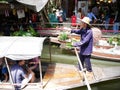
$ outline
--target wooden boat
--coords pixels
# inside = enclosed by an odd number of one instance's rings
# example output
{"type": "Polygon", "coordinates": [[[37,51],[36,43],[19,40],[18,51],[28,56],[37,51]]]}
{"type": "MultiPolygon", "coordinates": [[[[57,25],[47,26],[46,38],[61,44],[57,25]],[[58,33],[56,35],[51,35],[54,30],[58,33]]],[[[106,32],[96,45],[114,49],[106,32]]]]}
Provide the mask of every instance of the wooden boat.
{"type": "MultiPolygon", "coordinates": [[[[53,63],[51,62],[47,63],[39,62],[40,70],[40,79],[34,83],[27,83],[25,88],[22,90],[65,90],[74,88],[84,86],[87,84],[85,83],[87,82],[83,81],[82,73],[80,73],[77,66],[75,65],[59,63],[53,63]],[[45,74],[42,73],[44,72],[45,74]]],[[[29,58],[33,58],[35,56],[30,56],[27,54],[29,53],[32,48],[30,48],[31,43],[30,45],[29,40],[32,44],[34,40],[36,42],[35,47],[36,45],[36,49],[34,50],[40,49],[40,51],[39,53],[41,53],[42,49],[42,45],[41,41],[39,37],[35,38],[23,37],[25,38],[17,37],[18,38],[14,37],[10,38],[11,37],[4,37],[6,38],[0,39],[2,42],[0,45],[4,47],[2,44],[5,42],[6,43],[7,41],[11,41],[12,43],[13,46],[11,46],[11,44],[10,43],[6,45],[10,45],[11,47],[7,47],[7,51],[1,55],[1,57],[5,57],[13,59],[14,60],[17,56],[18,60],[22,58],[23,59],[22,55],[26,59],[29,57],[29,58]],[[22,50],[22,48],[25,49],[25,51],[24,55],[19,53],[19,55],[17,53],[19,52],[15,52],[13,47],[14,47],[14,44],[18,46],[22,44],[19,43],[24,43],[20,41],[22,40],[23,42],[25,39],[25,42],[27,38],[27,42],[21,47],[22,50]],[[10,51],[12,48],[13,52],[11,54],[10,51]],[[29,52],[26,51],[27,48],[29,51],[29,52]],[[12,54],[15,57],[11,57],[12,54]],[[24,48],[23,47],[25,44],[25,47],[24,48]],[[5,39],[9,39],[9,40],[7,40],[5,39]],[[16,42],[14,43],[12,41],[16,42]],[[13,40],[10,39],[15,39],[13,40]],[[18,42],[19,44],[16,43],[18,42]],[[28,46],[29,43],[29,48],[28,46]],[[31,41],[32,39],[32,43],[31,41]],[[8,54],[9,52],[9,56],[8,54]],[[20,55],[20,57],[18,56],[20,55]],[[26,55],[27,57],[25,57],[26,55]],[[15,53],[17,54],[14,54],[15,53]]],[[[88,76],[86,76],[88,80],[89,84],[92,84],[101,82],[114,79],[120,78],[120,71],[119,73],[120,67],[118,66],[115,67],[106,68],[102,67],[103,68],[97,67],[93,67],[93,74],[91,74],[88,76]]],[[[6,83],[2,82],[0,84],[0,89],[3,90],[13,90],[14,88],[13,86],[17,84],[13,83],[10,83],[13,81],[11,81],[6,83]]],[[[42,38],[42,43],[45,39],[46,38],[42,38]]],[[[0,52],[2,50],[4,50],[0,48],[0,52]]],[[[36,56],[35,52],[34,55],[36,56]]],[[[5,61],[7,62],[6,58],[5,61]]],[[[33,47],[34,43],[32,46],[33,47]]],[[[6,50],[5,47],[4,49],[6,50]]],[[[8,69],[9,71],[9,66],[8,69]]],[[[10,72],[9,73],[11,76],[10,72]]],[[[85,74],[84,71],[83,73],[85,74]]],[[[17,50],[17,46],[16,47],[17,50]]],[[[38,52],[37,55],[38,56],[38,52]]],[[[39,54],[40,55],[42,54],[39,54]]],[[[51,58],[51,55],[50,56],[51,58]]]]}
{"type": "Polygon", "coordinates": [[[120,52],[120,47],[119,46],[117,47],[116,48],[117,53],[114,53],[114,47],[112,46],[95,46],[93,47],[97,50],[93,50],[92,57],[93,58],[105,60],[113,61],[120,62],[120,55],[119,50],[120,52]],[[108,52],[107,53],[107,51],[108,51],[108,52]],[[111,53],[110,54],[110,52],[111,52],[111,53]]]}
{"type": "Polygon", "coordinates": [[[39,29],[40,28],[36,29],[40,35],[41,36],[58,36],[61,31],[63,31],[63,28],[41,28],[39,29]]]}
{"type": "MultiPolygon", "coordinates": [[[[119,50],[120,52],[120,46],[118,46],[116,47],[116,51],[114,55],[114,53],[115,47],[113,46],[105,46],[97,45],[99,46],[95,45],[93,50],[92,57],[93,58],[104,60],[112,61],[119,62],[120,62],[120,55],[119,50]]],[[[55,37],[51,37],[51,42],[54,43],[60,44],[62,47],[63,48],[67,50],[73,51],[72,50],[74,49],[72,48],[68,48],[66,45],[67,42],[63,41],[65,42],[61,41],[60,41],[55,37]]],[[[76,38],[79,36],[72,36],[76,38]]]]}
{"type": "MultiPolygon", "coordinates": [[[[47,71],[45,74],[43,81],[44,83],[45,81],[45,85],[47,82],[47,85],[44,86],[44,89],[47,90],[66,90],[79,87],[84,86],[87,84],[83,81],[81,76],[79,72],[77,67],[75,65],[65,64],[57,63],[55,64],[49,64],[47,71]]],[[[89,84],[99,83],[104,81],[111,80],[117,78],[119,78],[120,74],[120,72],[112,71],[111,70],[111,69],[114,70],[116,69],[118,71],[120,68],[120,67],[114,67],[107,69],[109,68],[105,68],[93,67],[94,75],[95,76],[87,77],[89,81],[89,84]],[[111,73],[113,74],[110,74],[111,73]]]]}
{"type": "MultiPolygon", "coordinates": [[[[80,87],[85,86],[86,86],[86,83],[82,80],[81,76],[78,71],[77,67],[74,65],[69,64],[55,63],[51,63],[51,64],[49,63],[44,76],[43,77],[42,81],[43,85],[42,85],[40,81],[33,83],[28,83],[26,87],[22,90],[29,90],[27,89],[32,90],[66,90],[80,87]]],[[[118,72],[120,68],[120,67],[112,67],[108,69],[109,68],[105,68],[93,67],[94,73],[94,74],[93,78],[88,78],[90,86],[92,84],[99,83],[104,81],[111,80],[115,79],[120,78],[120,72],[118,72]],[[112,70],[114,71],[111,71],[112,70]]],[[[13,90],[13,89],[10,83],[1,83],[0,85],[0,89],[3,90],[1,89],[8,90],[13,90]]]]}

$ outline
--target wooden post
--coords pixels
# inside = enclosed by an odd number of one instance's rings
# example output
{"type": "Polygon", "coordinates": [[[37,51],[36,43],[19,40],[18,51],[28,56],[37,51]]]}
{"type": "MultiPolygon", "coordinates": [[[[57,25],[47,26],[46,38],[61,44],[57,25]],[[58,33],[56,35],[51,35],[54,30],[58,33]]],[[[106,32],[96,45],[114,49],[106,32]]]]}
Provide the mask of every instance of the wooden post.
{"type": "Polygon", "coordinates": [[[12,84],[13,90],[15,90],[14,86],[13,85],[13,81],[12,76],[10,72],[10,67],[9,69],[8,63],[6,58],[5,56],[5,61],[8,71],[10,78],[10,83],[12,84]]]}
{"type": "Polygon", "coordinates": [[[42,90],[43,90],[43,86],[42,75],[42,71],[40,58],[39,56],[39,64],[40,76],[40,83],[42,86],[42,90]]]}
{"type": "Polygon", "coordinates": [[[51,39],[49,37],[49,49],[50,59],[50,63],[51,61],[51,39]]]}

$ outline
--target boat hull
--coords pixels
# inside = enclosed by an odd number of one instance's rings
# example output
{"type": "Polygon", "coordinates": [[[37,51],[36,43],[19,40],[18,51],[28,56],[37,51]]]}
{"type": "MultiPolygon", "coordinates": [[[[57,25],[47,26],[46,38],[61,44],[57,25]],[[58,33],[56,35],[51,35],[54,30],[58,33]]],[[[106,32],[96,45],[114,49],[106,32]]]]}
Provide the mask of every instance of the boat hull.
{"type": "MultiPolygon", "coordinates": [[[[95,47],[98,51],[94,51],[93,49],[92,58],[103,60],[113,61],[120,62],[120,55],[118,54],[114,54],[104,53],[102,50],[101,52],[99,51],[101,47],[102,49],[106,50],[111,49],[114,47],[112,46],[94,46],[94,49],[95,47]]],[[[120,48],[120,47],[118,47],[118,51],[120,48]]]]}

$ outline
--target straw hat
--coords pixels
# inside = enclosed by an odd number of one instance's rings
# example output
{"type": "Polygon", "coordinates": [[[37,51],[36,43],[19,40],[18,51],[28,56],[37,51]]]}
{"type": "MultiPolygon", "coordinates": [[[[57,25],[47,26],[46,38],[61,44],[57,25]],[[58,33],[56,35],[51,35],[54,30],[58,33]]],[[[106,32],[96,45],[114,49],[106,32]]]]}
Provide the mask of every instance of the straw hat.
{"type": "Polygon", "coordinates": [[[81,21],[89,25],[90,25],[90,23],[91,19],[88,17],[83,17],[85,18],[81,19],[81,21]]]}

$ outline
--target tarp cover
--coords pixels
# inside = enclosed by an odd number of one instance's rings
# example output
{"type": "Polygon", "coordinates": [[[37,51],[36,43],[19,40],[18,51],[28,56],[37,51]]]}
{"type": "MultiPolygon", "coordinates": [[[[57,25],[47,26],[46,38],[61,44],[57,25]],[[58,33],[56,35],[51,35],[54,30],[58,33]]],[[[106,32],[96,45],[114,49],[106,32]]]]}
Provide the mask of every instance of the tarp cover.
{"type": "Polygon", "coordinates": [[[46,38],[44,37],[0,37],[0,58],[5,57],[9,58],[13,60],[25,60],[40,56],[41,56],[42,51],[43,47],[43,43],[46,38]]]}
{"type": "Polygon", "coordinates": [[[32,6],[34,6],[37,12],[38,12],[47,4],[48,0],[15,0],[17,1],[24,4],[32,6]]]}

